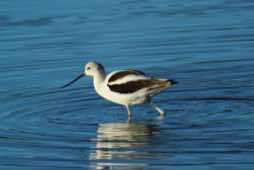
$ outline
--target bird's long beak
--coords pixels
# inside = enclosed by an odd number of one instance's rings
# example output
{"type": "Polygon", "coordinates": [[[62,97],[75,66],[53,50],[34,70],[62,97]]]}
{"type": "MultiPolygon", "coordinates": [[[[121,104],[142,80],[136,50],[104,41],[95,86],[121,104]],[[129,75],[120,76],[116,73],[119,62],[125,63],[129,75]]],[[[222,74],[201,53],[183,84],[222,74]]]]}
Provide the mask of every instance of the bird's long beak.
{"type": "Polygon", "coordinates": [[[75,79],[63,86],[61,87],[64,88],[71,85],[72,84],[80,79],[86,75],[83,73],[80,74],[80,75],[75,78],[75,79]]]}

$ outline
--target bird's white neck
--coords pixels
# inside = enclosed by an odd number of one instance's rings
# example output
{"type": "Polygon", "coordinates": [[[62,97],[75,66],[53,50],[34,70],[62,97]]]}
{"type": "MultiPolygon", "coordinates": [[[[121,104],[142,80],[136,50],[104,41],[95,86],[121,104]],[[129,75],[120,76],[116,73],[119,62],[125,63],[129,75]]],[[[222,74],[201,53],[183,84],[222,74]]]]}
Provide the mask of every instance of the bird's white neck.
{"type": "Polygon", "coordinates": [[[104,81],[106,77],[106,76],[105,72],[100,72],[96,73],[93,77],[93,83],[96,90],[99,88],[99,87],[104,81]]]}

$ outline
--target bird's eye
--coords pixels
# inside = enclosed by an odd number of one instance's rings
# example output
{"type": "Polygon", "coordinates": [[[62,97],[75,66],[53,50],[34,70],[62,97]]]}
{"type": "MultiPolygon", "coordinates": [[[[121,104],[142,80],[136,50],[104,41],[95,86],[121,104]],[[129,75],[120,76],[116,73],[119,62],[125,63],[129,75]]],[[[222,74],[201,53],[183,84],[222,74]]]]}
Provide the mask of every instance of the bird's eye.
{"type": "Polygon", "coordinates": [[[92,68],[88,67],[87,66],[87,70],[90,70],[92,68]]]}

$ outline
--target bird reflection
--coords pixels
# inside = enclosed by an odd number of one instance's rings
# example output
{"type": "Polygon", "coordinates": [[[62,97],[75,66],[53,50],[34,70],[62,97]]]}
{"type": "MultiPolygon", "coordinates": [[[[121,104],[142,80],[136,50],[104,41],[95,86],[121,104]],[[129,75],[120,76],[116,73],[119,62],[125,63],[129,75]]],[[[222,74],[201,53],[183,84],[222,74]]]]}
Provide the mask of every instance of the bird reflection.
{"type": "Polygon", "coordinates": [[[142,122],[143,123],[110,123],[100,124],[97,130],[97,137],[95,140],[96,145],[94,150],[90,153],[90,159],[92,163],[95,163],[96,169],[144,169],[147,165],[144,159],[151,158],[154,156],[151,153],[145,152],[145,147],[149,146],[149,142],[151,141],[153,136],[158,133],[158,129],[155,125],[142,122]]]}

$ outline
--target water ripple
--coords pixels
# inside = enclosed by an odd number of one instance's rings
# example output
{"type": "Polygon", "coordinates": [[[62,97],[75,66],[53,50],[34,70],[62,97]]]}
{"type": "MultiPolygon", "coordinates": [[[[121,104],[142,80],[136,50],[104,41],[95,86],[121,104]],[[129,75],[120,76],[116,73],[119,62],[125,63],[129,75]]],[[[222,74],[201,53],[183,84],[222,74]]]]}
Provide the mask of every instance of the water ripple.
{"type": "Polygon", "coordinates": [[[0,1],[0,105],[0,169],[32,169],[150,169],[233,169],[252,169],[254,149],[253,106],[254,97],[253,50],[254,41],[253,0],[220,0],[211,2],[185,1],[139,1],[135,0],[121,1],[108,1],[102,4],[97,1],[86,1],[78,0],[74,3],[66,0],[53,2],[46,0],[42,2],[25,1],[12,3],[8,1],[0,1]],[[164,109],[167,114],[163,119],[147,105],[134,107],[133,121],[128,122],[125,108],[103,100],[94,92],[91,79],[84,79],[68,88],[64,89],[59,88],[83,70],[83,64],[90,60],[97,60],[104,64],[108,72],[121,68],[131,68],[140,69],[154,76],[176,79],[179,83],[174,87],[155,97],[154,102],[164,109]]]}

